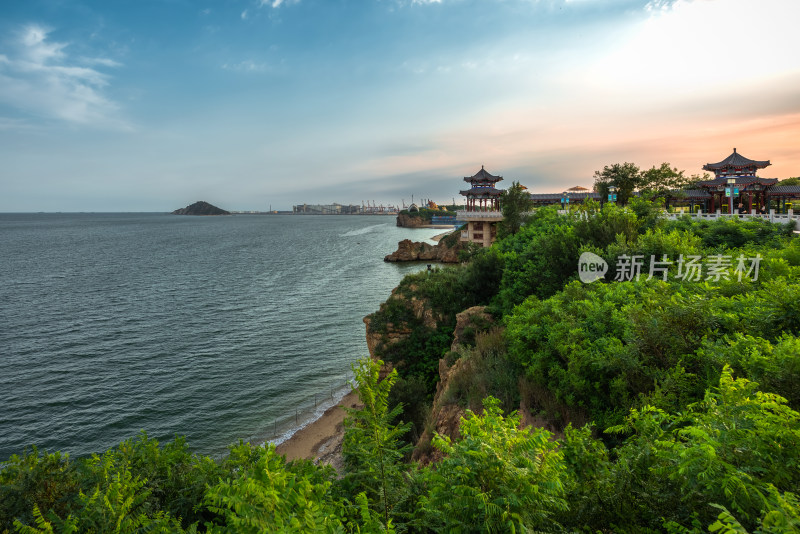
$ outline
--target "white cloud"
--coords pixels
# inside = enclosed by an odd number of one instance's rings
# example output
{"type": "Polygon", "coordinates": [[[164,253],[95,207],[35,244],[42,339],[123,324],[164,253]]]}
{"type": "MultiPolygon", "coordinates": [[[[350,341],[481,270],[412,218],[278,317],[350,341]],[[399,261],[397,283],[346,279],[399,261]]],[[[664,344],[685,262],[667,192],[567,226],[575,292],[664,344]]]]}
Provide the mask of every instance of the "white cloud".
{"type": "Polygon", "coordinates": [[[263,8],[263,6],[268,6],[272,8],[278,8],[282,5],[286,5],[299,3],[300,0],[260,0],[260,4],[263,8]]]}
{"type": "Polygon", "coordinates": [[[669,88],[676,91],[693,93],[699,90],[724,88],[798,70],[800,63],[796,54],[795,33],[796,22],[800,14],[800,3],[777,0],[761,0],[756,10],[750,0],[702,1],[680,0],[655,0],[648,5],[649,18],[625,39],[620,46],[595,65],[592,74],[597,83],[616,91],[625,88],[635,91],[662,90],[669,88]],[[745,20],[746,30],[740,31],[745,20]]]}
{"type": "Polygon", "coordinates": [[[109,76],[92,66],[115,67],[120,63],[107,58],[70,58],[66,51],[69,44],[48,41],[49,30],[39,25],[31,25],[23,28],[14,44],[14,53],[0,55],[0,102],[27,113],[50,119],[57,119],[73,123],[105,127],[128,128],[125,124],[116,117],[118,106],[104,95],[103,89],[109,85],[109,76]]]}
{"type": "Polygon", "coordinates": [[[248,11],[246,8],[241,14],[241,18],[242,20],[246,20],[248,17],[248,11]]]}

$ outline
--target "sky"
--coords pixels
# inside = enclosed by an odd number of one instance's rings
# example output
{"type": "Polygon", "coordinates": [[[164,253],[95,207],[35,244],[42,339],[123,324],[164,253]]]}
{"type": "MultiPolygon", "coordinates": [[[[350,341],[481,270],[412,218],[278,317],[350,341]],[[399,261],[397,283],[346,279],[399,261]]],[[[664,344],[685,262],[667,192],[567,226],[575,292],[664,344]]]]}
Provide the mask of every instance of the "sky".
{"type": "Polygon", "coordinates": [[[227,210],[285,210],[298,203],[399,204],[424,197],[448,204],[480,168],[527,186],[531,192],[559,192],[576,185],[592,187],[594,172],[614,163],[632,162],[645,169],[667,162],[689,174],[702,174],[702,164],[724,160],[736,147],[743,156],[773,162],[758,175],[783,179],[800,175],[800,46],[797,41],[799,0],[9,0],[0,3],[0,212],[63,211],[170,211],[202,199],[227,210]]]}

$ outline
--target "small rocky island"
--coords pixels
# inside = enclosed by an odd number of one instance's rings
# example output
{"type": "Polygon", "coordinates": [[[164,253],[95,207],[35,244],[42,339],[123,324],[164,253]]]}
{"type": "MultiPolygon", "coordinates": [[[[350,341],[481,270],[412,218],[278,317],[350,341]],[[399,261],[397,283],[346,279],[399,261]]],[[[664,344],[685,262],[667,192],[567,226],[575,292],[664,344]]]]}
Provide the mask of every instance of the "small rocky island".
{"type": "Polygon", "coordinates": [[[454,232],[442,238],[435,246],[424,242],[414,242],[408,239],[398,242],[398,250],[391,254],[385,256],[384,261],[389,262],[424,261],[436,261],[444,263],[459,263],[459,252],[465,248],[465,243],[460,241],[460,232],[454,232]]]}
{"type": "Polygon", "coordinates": [[[199,201],[184,208],[178,209],[172,212],[172,214],[181,215],[213,216],[218,215],[230,215],[230,212],[217,207],[204,201],[199,201]]]}

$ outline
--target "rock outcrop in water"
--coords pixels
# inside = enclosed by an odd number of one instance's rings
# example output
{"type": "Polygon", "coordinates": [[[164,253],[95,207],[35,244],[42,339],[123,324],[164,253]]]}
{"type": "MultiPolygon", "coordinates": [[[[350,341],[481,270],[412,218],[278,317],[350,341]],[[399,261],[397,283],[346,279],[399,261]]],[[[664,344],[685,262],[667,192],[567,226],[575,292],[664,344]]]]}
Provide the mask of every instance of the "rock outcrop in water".
{"type": "Polygon", "coordinates": [[[425,219],[418,215],[413,215],[408,213],[404,213],[400,212],[396,219],[396,226],[401,227],[407,227],[414,228],[424,226],[430,224],[430,221],[425,219]]]}
{"type": "Polygon", "coordinates": [[[385,256],[384,261],[389,262],[424,261],[436,261],[444,263],[459,263],[459,252],[465,245],[456,238],[454,240],[451,236],[447,236],[434,245],[423,242],[414,242],[408,239],[403,240],[399,242],[397,251],[385,256]]]}
{"type": "Polygon", "coordinates": [[[204,201],[199,201],[184,208],[173,211],[172,214],[181,215],[215,216],[216,215],[230,215],[230,212],[227,211],[212,205],[204,201]]]}

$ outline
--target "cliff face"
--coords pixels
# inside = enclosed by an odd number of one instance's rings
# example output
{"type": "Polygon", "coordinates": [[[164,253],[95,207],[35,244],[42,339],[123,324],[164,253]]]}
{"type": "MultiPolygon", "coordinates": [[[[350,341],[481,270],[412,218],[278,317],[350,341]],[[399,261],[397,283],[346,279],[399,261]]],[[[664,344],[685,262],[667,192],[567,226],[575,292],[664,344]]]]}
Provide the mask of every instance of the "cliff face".
{"type": "MultiPolygon", "coordinates": [[[[366,339],[370,356],[374,359],[378,359],[380,350],[406,339],[412,334],[412,326],[405,321],[393,322],[387,322],[378,327],[372,322],[376,314],[370,314],[363,319],[366,327],[366,339]]],[[[384,311],[388,306],[402,306],[411,312],[413,318],[427,328],[436,329],[441,318],[435,316],[426,300],[412,296],[408,297],[401,293],[395,288],[388,299],[380,307],[380,311],[384,311]]],[[[416,288],[412,285],[409,289],[413,292],[416,288]]]]}
{"type": "MultiPolygon", "coordinates": [[[[452,363],[448,363],[448,358],[441,358],[439,362],[439,377],[432,405],[428,423],[413,452],[412,459],[425,464],[437,461],[441,458],[442,453],[430,445],[434,433],[456,439],[460,436],[460,420],[465,415],[466,407],[452,400],[452,390],[456,381],[468,381],[472,370],[468,360],[458,359],[452,363]]],[[[476,306],[457,314],[451,351],[455,353],[459,350],[462,344],[474,341],[474,330],[485,328],[493,322],[491,317],[485,310],[485,306],[476,306]]]]}
{"type": "Polygon", "coordinates": [[[396,226],[401,227],[411,227],[409,228],[420,227],[429,224],[426,220],[419,216],[414,216],[410,214],[406,213],[400,213],[397,217],[396,222],[396,226]]]}
{"type": "MultiPolygon", "coordinates": [[[[453,383],[468,381],[473,370],[468,360],[457,359],[453,362],[448,362],[448,358],[441,358],[438,364],[439,378],[429,419],[413,454],[413,459],[427,463],[438,459],[442,455],[431,447],[430,443],[434,432],[454,438],[458,437],[460,420],[465,412],[465,407],[453,399],[451,388],[458,389],[453,383]]],[[[413,325],[405,321],[376,323],[377,313],[364,318],[366,329],[366,340],[370,355],[374,359],[378,359],[381,353],[393,345],[411,337],[413,325]]],[[[412,295],[416,289],[413,285],[407,289],[412,296],[406,295],[395,289],[389,299],[381,305],[381,312],[391,307],[401,306],[410,312],[408,316],[412,322],[434,330],[444,318],[436,316],[425,299],[416,298],[412,295]]],[[[483,307],[477,306],[457,314],[453,341],[451,349],[459,350],[462,344],[474,342],[476,331],[485,329],[492,324],[492,318],[483,307]]],[[[380,375],[385,376],[395,367],[404,367],[405,361],[399,361],[394,365],[385,362],[380,375]]]]}
{"type": "Polygon", "coordinates": [[[445,239],[440,240],[436,245],[432,245],[422,242],[413,242],[408,239],[398,242],[398,250],[384,257],[384,261],[389,262],[422,261],[436,261],[444,263],[459,263],[459,256],[458,252],[464,248],[464,244],[460,241],[456,241],[445,239]]]}
{"type": "Polygon", "coordinates": [[[184,208],[178,209],[172,212],[172,214],[181,215],[200,215],[204,216],[215,215],[230,215],[230,212],[223,210],[204,201],[199,201],[184,208]]]}
{"type": "MultiPolygon", "coordinates": [[[[538,404],[528,391],[528,383],[506,358],[502,329],[498,328],[484,306],[476,306],[457,313],[450,352],[438,361],[438,380],[429,414],[411,458],[424,464],[438,461],[443,455],[430,444],[435,433],[455,439],[460,436],[460,423],[468,407],[478,414],[482,411],[481,400],[490,394],[502,400],[506,410],[518,410],[522,416],[522,426],[543,427],[560,436],[558,430],[538,415],[538,404]]],[[[426,299],[414,297],[416,288],[412,285],[401,291],[395,290],[387,301],[381,305],[381,311],[396,310],[392,317],[405,317],[388,322],[377,313],[365,318],[367,344],[372,358],[377,359],[394,345],[408,339],[416,328],[437,328],[446,320],[436,315],[426,299]],[[400,306],[405,313],[396,312],[400,306]]],[[[396,358],[395,364],[385,363],[381,373],[383,377],[395,367],[401,369],[408,363],[401,358],[396,358]]]]}

